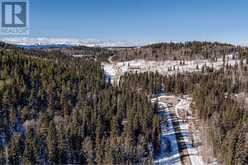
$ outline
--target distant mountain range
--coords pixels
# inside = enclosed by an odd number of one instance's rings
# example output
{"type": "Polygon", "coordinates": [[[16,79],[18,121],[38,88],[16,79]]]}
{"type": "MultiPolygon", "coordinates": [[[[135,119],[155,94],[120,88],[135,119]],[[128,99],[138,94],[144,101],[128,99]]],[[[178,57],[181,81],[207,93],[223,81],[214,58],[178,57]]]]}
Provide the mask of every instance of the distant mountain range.
{"type": "Polygon", "coordinates": [[[5,39],[1,39],[1,41],[11,44],[14,44],[20,47],[29,48],[39,48],[58,47],[62,47],[79,46],[98,47],[125,47],[142,46],[146,44],[145,42],[138,42],[118,41],[110,41],[112,40],[107,41],[103,41],[92,39],[86,39],[82,40],[78,39],[58,38],[3,38],[5,39]]]}

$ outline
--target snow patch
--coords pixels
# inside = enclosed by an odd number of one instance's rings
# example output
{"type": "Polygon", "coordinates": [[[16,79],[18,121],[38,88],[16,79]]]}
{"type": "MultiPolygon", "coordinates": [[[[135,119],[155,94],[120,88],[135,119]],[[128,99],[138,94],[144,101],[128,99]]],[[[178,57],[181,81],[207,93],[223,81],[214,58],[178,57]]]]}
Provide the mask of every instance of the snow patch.
{"type": "MultiPolygon", "coordinates": [[[[182,62],[183,61],[176,60],[156,61],[138,60],[134,60],[122,62],[111,63],[111,64],[107,63],[103,63],[103,65],[113,65],[113,67],[116,71],[116,73],[121,74],[118,76],[122,75],[127,72],[132,73],[154,72],[158,72],[163,75],[173,75],[179,73],[187,73],[198,72],[202,71],[202,67],[207,67],[212,68],[216,70],[220,70],[223,66],[224,65],[223,58],[219,58],[215,61],[211,61],[206,59],[204,60],[190,60],[182,62]]],[[[227,56],[226,55],[225,64],[225,65],[234,66],[234,65],[238,65],[240,62],[240,60],[234,59],[232,54],[231,54],[227,56]]]]}
{"type": "MultiPolygon", "coordinates": [[[[181,165],[181,162],[180,155],[177,142],[175,129],[174,129],[172,121],[171,112],[169,111],[168,104],[163,102],[158,102],[159,108],[159,115],[161,119],[161,123],[160,125],[161,131],[161,135],[160,140],[161,138],[160,152],[155,156],[155,160],[154,163],[157,164],[170,165],[172,164],[181,165]]],[[[152,102],[155,102],[157,99],[152,99],[152,102]]],[[[165,96],[162,96],[158,98],[158,99],[163,97],[165,96]]]]}

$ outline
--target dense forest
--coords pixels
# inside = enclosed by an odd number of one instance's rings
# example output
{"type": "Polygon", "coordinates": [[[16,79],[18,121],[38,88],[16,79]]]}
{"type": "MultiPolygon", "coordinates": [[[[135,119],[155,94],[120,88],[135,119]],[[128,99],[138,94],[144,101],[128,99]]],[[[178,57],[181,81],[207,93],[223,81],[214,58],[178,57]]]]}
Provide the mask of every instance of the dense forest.
{"type": "Polygon", "coordinates": [[[1,139],[0,152],[0,164],[42,164],[46,163],[51,164],[56,164],[79,163],[84,164],[89,163],[108,164],[147,163],[152,161],[153,155],[159,148],[159,120],[154,109],[147,96],[142,93],[131,91],[127,88],[113,87],[106,79],[100,63],[90,60],[66,57],[50,58],[48,57],[32,56],[33,49],[27,56],[21,49],[2,49],[0,52],[0,118],[0,135],[1,139]]]}
{"type": "Polygon", "coordinates": [[[223,76],[216,74],[212,74],[207,76],[201,80],[198,87],[194,91],[193,97],[195,102],[195,110],[199,117],[205,122],[208,127],[208,137],[205,139],[210,139],[214,147],[214,153],[217,158],[224,164],[232,165],[233,164],[248,164],[248,139],[247,141],[248,133],[248,114],[247,99],[246,95],[248,88],[248,82],[246,81],[245,83],[239,80],[233,80],[232,78],[223,76]],[[240,95],[242,97],[236,97],[240,95]]]}
{"type": "Polygon", "coordinates": [[[246,78],[248,75],[247,65],[243,64],[242,68],[234,67],[226,67],[225,70],[215,71],[211,69],[202,69],[202,72],[196,73],[181,74],[165,76],[160,75],[157,73],[151,73],[147,72],[145,73],[127,74],[121,79],[124,86],[128,85],[137,90],[139,89],[148,94],[155,96],[161,92],[161,89],[168,94],[182,95],[187,94],[193,97],[193,102],[192,107],[194,111],[205,124],[206,122],[208,136],[204,140],[209,139],[212,143],[214,154],[218,159],[221,164],[233,165],[234,164],[248,164],[248,139],[247,141],[248,133],[248,104],[247,100],[248,84],[248,79],[246,78]]]}
{"type": "Polygon", "coordinates": [[[246,48],[241,48],[226,44],[199,42],[191,42],[182,44],[158,44],[150,45],[140,48],[120,48],[112,50],[98,48],[94,49],[82,47],[74,48],[67,48],[62,50],[54,49],[23,49],[3,43],[0,44],[0,164],[142,164],[152,164],[154,156],[159,149],[160,137],[159,118],[156,111],[156,107],[149,100],[162,92],[175,95],[189,95],[193,97],[192,109],[207,126],[208,137],[213,143],[214,154],[222,164],[248,164],[248,108],[247,104],[248,80],[248,52],[246,48]],[[147,72],[143,73],[127,73],[121,77],[118,86],[112,86],[110,82],[105,75],[100,62],[113,54],[118,58],[128,59],[139,58],[162,60],[166,59],[211,58],[221,57],[237,51],[237,58],[241,59],[240,65],[230,66],[226,65],[220,70],[216,71],[212,68],[207,67],[199,68],[200,72],[169,75],[165,76],[158,73],[147,72]],[[92,54],[92,58],[72,58],[70,53],[75,52],[79,53],[92,54]]]}
{"type": "Polygon", "coordinates": [[[218,43],[218,42],[213,43],[209,42],[205,42],[193,41],[194,42],[176,43],[158,43],[150,45],[148,45],[138,48],[134,48],[118,49],[118,50],[115,55],[115,60],[121,61],[124,60],[144,59],[149,60],[180,60],[203,59],[213,59],[238,51],[242,49],[241,47],[237,47],[229,44],[218,43]]]}

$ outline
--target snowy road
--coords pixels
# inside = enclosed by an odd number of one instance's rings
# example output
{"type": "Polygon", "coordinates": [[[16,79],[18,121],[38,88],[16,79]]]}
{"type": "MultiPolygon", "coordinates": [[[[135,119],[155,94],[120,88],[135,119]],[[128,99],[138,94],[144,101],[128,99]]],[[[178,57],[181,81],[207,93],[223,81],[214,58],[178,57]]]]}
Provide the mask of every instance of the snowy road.
{"type": "MultiPolygon", "coordinates": [[[[183,122],[182,117],[178,114],[182,111],[188,113],[190,104],[189,100],[181,98],[174,96],[167,96],[162,94],[157,98],[150,100],[154,102],[158,99],[159,110],[159,114],[161,121],[160,127],[161,131],[160,151],[155,157],[154,163],[160,165],[179,165],[183,164],[190,165],[202,165],[204,164],[200,155],[196,148],[194,148],[192,143],[191,134],[189,130],[189,125],[187,122],[183,122]]],[[[114,83],[121,73],[127,72],[129,64],[124,62],[121,65],[108,63],[102,63],[103,68],[105,72],[106,78],[111,80],[111,83],[114,83]]]]}
{"type": "MultiPolygon", "coordinates": [[[[158,96],[159,114],[161,121],[160,125],[161,129],[161,145],[160,151],[155,157],[154,164],[171,165],[177,165],[182,164],[191,165],[205,165],[197,149],[193,147],[192,138],[192,134],[189,129],[189,125],[187,121],[183,121],[181,116],[179,115],[183,112],[189,113],[190,100],[185,98],[181,98],[173,96],[167,96],[163,95],[159,97],[158,96]],[[167,106],[170,105],[170,107],[167,106]]],[[[152,102],[155,102],[156,99],[152,99],[152,102]]]]}
{"type": "Polygon", "coordinates": [[[187,150],[187,153],[192,165],[203,165],[205,164],[201,155],[200,155],[198,150],[197,147],[194,147],[192,140],[193,135],[192,134],[190,131],[189,126],[189,122],[187,120],[190,120],[192,119],[192,114],[190,110],[190,107],[191,99],[187,97],[183,98],[178,98],[179,101],[175,107],[175,113],[178,119],[188,119],[184,121],[185,120],[180,120],[179,123],[179,127],[182,133],[182,141],[183,141],[185,145],[185,149],[187,150]]]}
{"type": "Polygon", "coordinates": [[[159,102],[158,101],[159,109],[159,115],[161,119],[161,126],[160,124],[161,130],[161,141],[160,152],[156,155],[155,160],[155,164],[171,165],[173,164],[180,165],[181,163],[179,151],[177,142],[176,133],[176,132],[173,126],[173,119],[167,103],[159,102]]]}

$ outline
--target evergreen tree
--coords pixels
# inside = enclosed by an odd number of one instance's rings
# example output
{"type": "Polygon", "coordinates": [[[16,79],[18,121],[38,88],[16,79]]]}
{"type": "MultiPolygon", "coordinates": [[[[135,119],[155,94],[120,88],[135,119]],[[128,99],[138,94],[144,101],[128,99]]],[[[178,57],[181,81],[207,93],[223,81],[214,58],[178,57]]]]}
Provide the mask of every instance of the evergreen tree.
{"type": "Polygon", "coordinates": [[[48,130],[47,141],[48,154],[49,160],[50,161],[53,163],[57,164],[59,160],[58,159],[58,139],[57,135],[56,126],[54,122],[55,121],[50,121],[48,130]]]}

